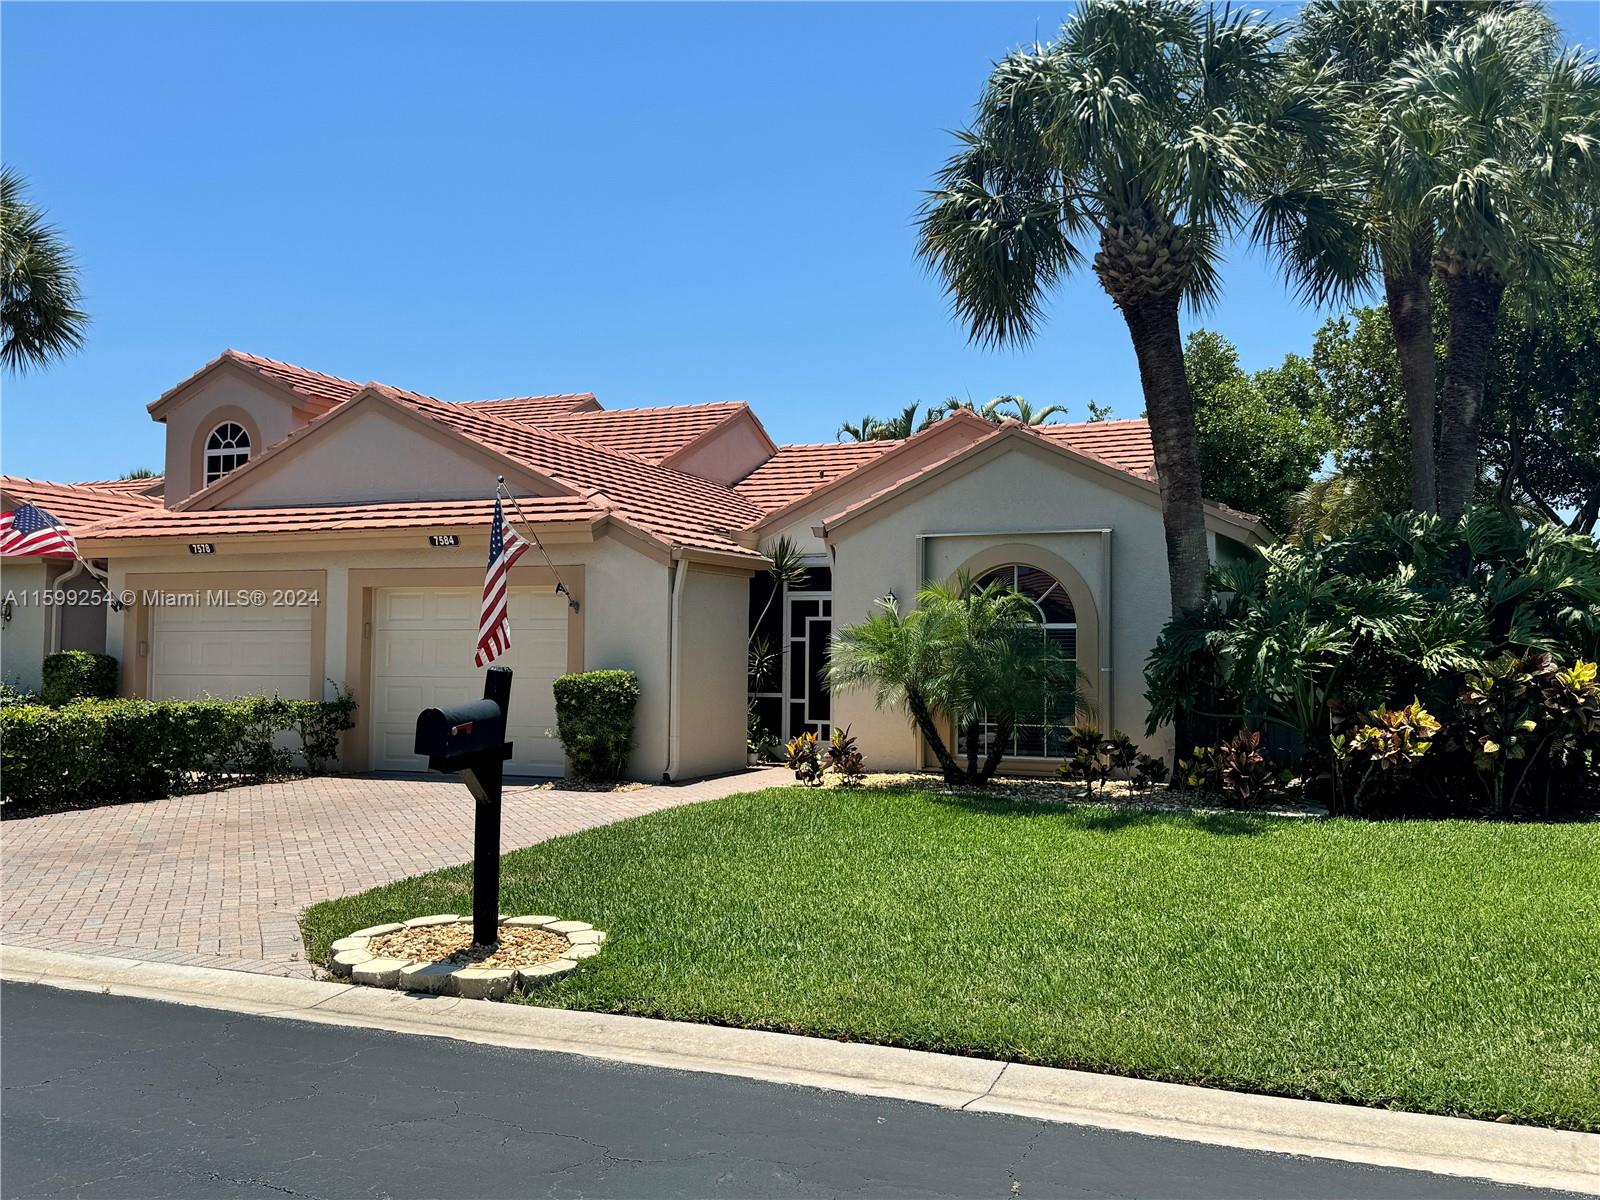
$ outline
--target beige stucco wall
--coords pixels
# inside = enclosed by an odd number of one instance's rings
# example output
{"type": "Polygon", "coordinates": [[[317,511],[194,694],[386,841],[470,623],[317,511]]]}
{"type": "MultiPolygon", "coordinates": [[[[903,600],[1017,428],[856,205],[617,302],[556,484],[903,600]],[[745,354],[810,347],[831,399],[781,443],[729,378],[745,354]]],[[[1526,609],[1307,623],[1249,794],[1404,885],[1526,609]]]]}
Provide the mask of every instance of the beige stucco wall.
{"type": "MultiPolygon", "coordinates": [[[[1000,556],[1023,562],[1025,548],[1037,547],[1042,567],[1057,559],[1080,576],[1110,645],[1098,668],[1090,697],[1100,723],[1125,731],[1151,753],[1170,753],[1170,733],[1144,737],[1143,664],[1171,609],[1160,510],[1131,490],[1049,452],[1015,441],[964,473],[948,472],[840,528],[833,538],[835,628],[863,619],[877,598],[893,591],[907,606],[924,578],[946,578],[975,561],[987,570],[998,546],[1020,547],[1000,556]],[[1111,691],[1110,720],[1102,700],[1105,690],[1111,691]]],[[[870,694],[859,692],[834,697],[835,722],[852,725],[872,769],[908,769],[921,765],[919,744],[900,710],[874,710],[870,694]]],[[[1079,611],[1080,645],[1085,641],[1085,611],[1079,611]]]]}
{"type": "Polygon", "coordinates": [[[203,471],[198,446],[222,420],[236,420],[252,432],[251,455],[258,456],[292,432],[296,420],[293,405],[283,394],[262,381],[252,379],[245,371],[225,366],[204,377],[165,411],[166,439],[164,494],[167,505],[177,504],[203,485],[203,471]]]}
{"type": "Polygon", "coordinates": [[[27,692],[37,693],[41,685],[42,662],[47,649],[50,626],[50,610],[38,602],[35,594],[47,587],[47,567],[41,559],[31,561],[8,558],[0,561],[0,594],[10,605],[10,620],[0,624],[0,680],[27,692]]]}
{"type": "Polygon", "coordinates": [[[730,573],[690,566],[679,600],[680,672],[679,699],[683,713],[676,778],[689,778],[736,769],[745,763],[747,743],[746,650],[750,587],[748,572],[730,573]]]}
{"type": "Polygon", "coordinates": [[[686,473],[727,485],[731,485],[747,476],[770,457],[772,449],[769,441],[762,433],[753,416],[746,413],[730,421],[671,461],[670,466],[686,473]]]}
{"type": "Polygon", "coordinates": [[[337,503],[489,498],[493,495],[497,475],[508,474],[522,494],[556,492],[552,486],[509,470],[503,461],[378,400],[364,398],[351,402],[354,406],[304,435],[304,443],[254,469],[218,502],[218,508],[297,506],[337,503]]]}
{"type": "MultiPolygon", "coordinates": [[[[268,576],[310,571],[325,572],[322,656],[325,675],[356,690],[358,703],[368,683],[349,664],[362,662],[360,639],[370,637],[359,612],[362,572],[382,571],[388,587],[409,572],[425,586],[427,573],[452,568],[462,573],[452,583],[481,578],[487,550],[487,530],[464,533],[460,547],[437,549],[427,546],[427,530],[417,530],[393,546],[329,545],[306,539],[297,544],[256,545],[216,540],[216,553],[199,564],[188,552],[111,559],[112,588],[125,590],[130,574],[191,578],[198,589],[257,585],[244,575],[268,576]]],[[[624,537],[603,537],[594,543],[552,543],[547,550],[564,578],[581,572],[582,668],[616,668],[637,672],[642,686],[629,777],[657,782],[667,768],[671,569],[665,553],[624,537]]],[[[744,761],[744,693],[742,623],[748,576],[711,576],[697,590],[704,606],[688,620],[696,647],[687,688],[684,728],[694,730],[680,777],[738,768],[744,761]]],[[[137,618],[112,620],[107,630],[107,650],[123,661],[123,671],[148,674],[149,662],[130,641],[128,628],[137,628],[137,618]]],[[[366,747],[357,745],[352,765],[361,766],[366,747]]],[[[538,562],[536,551],[525,555],[520,565],[538,562]]]]}

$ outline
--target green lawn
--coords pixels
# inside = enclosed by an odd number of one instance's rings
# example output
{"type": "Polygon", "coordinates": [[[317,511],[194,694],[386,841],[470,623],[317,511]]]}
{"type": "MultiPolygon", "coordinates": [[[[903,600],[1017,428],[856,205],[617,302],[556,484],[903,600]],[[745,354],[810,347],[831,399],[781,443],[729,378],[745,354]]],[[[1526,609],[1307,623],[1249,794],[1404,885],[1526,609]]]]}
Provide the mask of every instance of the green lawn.
{"type": "MultiPolygon", "coordinates": [[[[1045,806],[911,792],[781,789],[664,811],[519,851],[504,858],[503,909],[586,920],[610,932],[605,952],[536,997],[544,1005],[732,1024],[1298,1096],[1600,1130],[1600,825],[1332,821],[1045,806]]],[[[470,868],[460,866],[312,907],[303,920],[310,955],[325,962],[329,941],[364,925],[470,906],[470,868]]]]}

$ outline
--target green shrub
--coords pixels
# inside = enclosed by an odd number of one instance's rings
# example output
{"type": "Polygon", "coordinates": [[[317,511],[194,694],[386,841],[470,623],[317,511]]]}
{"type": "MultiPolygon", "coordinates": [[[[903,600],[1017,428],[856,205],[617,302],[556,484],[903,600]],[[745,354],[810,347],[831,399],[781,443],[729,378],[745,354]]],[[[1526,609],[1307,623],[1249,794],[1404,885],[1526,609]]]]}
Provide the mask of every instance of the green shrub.
{"type": "MultiPolygon", "coordinates": [[[[1278,750],[1317,797],[1339,812],[1354,802],[1392,812],[1438,815],[1502,814],[1519,805],[1553,812],[1559,805],[1592,806],[1600,791],[1600,735],[1589,725],[1587,684],[1555,682],[1561,668],[1579,672],[1600,651],[1600,545],[1550,525],[1525,525],[1494,510],[1479,509],[1455,525],[1427,515],[1385,516],[1338,537],[1268,546],[1250,560],[1219,568],[1212,578],[1220,601],[1169,621],[1145,669],[1152,724],[1179,719],[1213,730],[1207,740],[1220,747],[1237,731],[1273,728],[1283,736],[1278,750]],[[1445,731],[1427,753],[1386,759],[1383,730],[1409,701],[1445,731]],[[1351,720],[1365,720],[1361,753],[1355,753],[1351,720]],[[1543,710],[1552,705],[1570,710],[1562,719],[1543,710]]],[[[1180,765],[1180,779],[1220,777],[1222,763],[1197,759],[1180,765]]],[[[1238,768],[1259,749],[1240,745],[1232,759],[1238,768]]]]}
{"type": "Polygon", "coordinates": [[[108,699],[116,696],[118,681],[118,661],[112,656],[82,651],[64,651],[45,656],[42,668],[42,702],[48,705],[58,706],[82,699],[108,699]]]}
{"type": "Polygon", "coordinates": [[[624,670],[599,670],[564,675],[554,682],[558,736],[578,778],[602,782],[620,779],[633,744],[635,710],[640,693],[637,675],[624,670]]]}
{"type": "Polygon", "coordinates": [[[282,732],[299,731],[307,767],[314,772],[337,755],[338,733],[353,724],[354,700],[342,689],[333,702],[291,701],[275,697],[195,701],[85,700],[60,706],[20,705],[0,708],[0,790],[7,808],[78,806],[160,798],[182,792],[210,790],[232,779],[256,780],[289,773],[293,768],[293,752],[274,743],[282,732]]]}

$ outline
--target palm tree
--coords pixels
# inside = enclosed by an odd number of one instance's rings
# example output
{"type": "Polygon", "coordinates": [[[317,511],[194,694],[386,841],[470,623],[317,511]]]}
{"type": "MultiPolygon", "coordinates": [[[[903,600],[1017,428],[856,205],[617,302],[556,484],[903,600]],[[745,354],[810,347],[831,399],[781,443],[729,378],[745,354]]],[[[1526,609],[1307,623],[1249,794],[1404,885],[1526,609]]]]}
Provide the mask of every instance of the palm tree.
{"type": "Polygon", "coordinates": [[[57,229],[45,222],[44,212],[25,198],[25,184],[18,172],[8,167],[0,169],[0,363],[15,374],[46,365],[83,345],[89,316],[81,307],[81,288],[71,250],[57,229]]]}
{"type": "Polygon", "coordinates": [[[1059,647],[1045,637],[1030,601],[1001,583],[975,588],[970,578],[962,575],[953,584],[929,583],[919,592],[915,608],[903,617],[895,600],[885,599],[863,624],[842,628],[835,636],[828,668],[830,686],[839,690],[871,686],[878,706],[903,705],[929,747],[949,783],[983,787],[992,779],[1019,718],[1038,712],[1049,700],[1058,712],[1076,708],[1075,675],[1059,647]],[[961,766],[940,731],[943,720],[951,721],[966,744],[966,768],[961,766]],[[986,752],[981,738],[985,723],[995,728],[986,752]]]}
{"type": "MultiPolygon", "coordinates": [[[[1258,16],[1179,0],[1084,0],[1053,43],[1013,53],[996,65],[979,102],[977,115],[925,203],[920,222],[920,255],[939,273],[972,340],[991,344],[1024,343],[1037,332],[1046,293],[1086,258],[1085,238],[1098,239],[1092,269],[1127,323],[1137,356],[1160,479],[1173,609],[1181,612],[1206,602],[1208,565],[1198,439],[1182,353],[1179,306],[1200,307],[1218,298],[1222,240],[1245,224],[1248,202],[1263,191],[1273,166],[1284,161],[1287,134],[1320,118],[1310,90],[1283,90],[1276,41],[1285,29],[1258,16]]],[[[1314,210],[1293,227],[1281,206],[1256,224],[1260,235],[1303,241],[1318,234],[1314,210]]]]}
{"type": "MultiPolygon", "coordinates": [[[[903,440],[912,436],[919,428],[917,417],[919,402],[914,401],[892,417],[875,420],[871,440],[903,440]]],[[[925,427],[927,423],[926,419],[921,427],[925,427]]]]}
{"type": "Polygon", "coordinates": [[[1479,418],[1501,300],[1509,283],[1538,289],[1570,265],[1579,236],[1573,217],[1600,187],[1600,61],[1580,48],[1556,53],[1556,28],[1541,8],[1521,5],[1490,9],[1437,45],[1412,55],[1389,88],[1398,138],[1389,175],[1430,218],[1436,229],[1435,263],[1446,293],[1449,321],[1440,409],[1437,493],[1440,516],[1458,519],[1470,504],[1478,480],[1479,418]]]}
{"type": "Polygon", "coordinates": [[[1408,57],[1441,42],[1451,30],[1470,20],[1474,11],[1465,5],[1413,0],[1374,4],[1361,0],[1313,0],[1302,11],[1292,47],[1294,69],[1326,82],[1328,101],[1337,116],[1341,135],[1330,143],[1322,177],[1327,199],[1354,222],[1345,239],[1329,238],[1308,257],[1286,256],[1286,266],[1309,296],[1321,302],[1345,298],[1350,282],[1381,281],[1390,316],[1407,408],[1411,447],[1410,504],[1416,512],[1435,512],[1436,359],[1431,288],[1435,237],[1433,225],[1414,194],[1388,170],[1401,137],[1396,108],[1385,100],[1384,88],[1408,57]]]}
{"type": "Polygon", "coordinates": [[[841,441],[847,439],[851,441],[860,442],[875,440],[875,430],[878,424],[878,419],[869,415],[854,423],[847,421],[841,424],[836,432],[836,437],[841,441]]]}
{"type": "Polygon", "coordinates": [[[984,406],[983,415],[992,420],[998,421],[1010,416],[1029,426],[1045,424],[1052,417],[1066,414],[1068,410],[1064,405],[1052,404],[1035,409],[1032,404],[1020,395],[1005,395],[995,397],[984,406]]]}

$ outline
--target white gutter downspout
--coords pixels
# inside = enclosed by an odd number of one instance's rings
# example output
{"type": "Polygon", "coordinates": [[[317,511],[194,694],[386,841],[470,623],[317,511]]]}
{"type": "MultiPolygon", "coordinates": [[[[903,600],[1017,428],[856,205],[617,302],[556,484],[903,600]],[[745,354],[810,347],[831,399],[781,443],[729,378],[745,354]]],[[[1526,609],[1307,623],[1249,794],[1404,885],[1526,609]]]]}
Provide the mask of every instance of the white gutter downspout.
{"type": "Polygon", "coordinates": [[[667,732],[668,754],[663,777],[663,782],[672,782],[679,773],[681,758],[681,731],[682,715],[681,694],[681,605],[688,572],[688,563],[682,556],[682,547],[674,547],[672,555],[676,559],[671,587],[669,631],[668,728],[667,732]]]}

